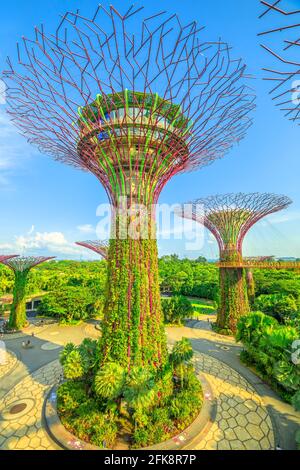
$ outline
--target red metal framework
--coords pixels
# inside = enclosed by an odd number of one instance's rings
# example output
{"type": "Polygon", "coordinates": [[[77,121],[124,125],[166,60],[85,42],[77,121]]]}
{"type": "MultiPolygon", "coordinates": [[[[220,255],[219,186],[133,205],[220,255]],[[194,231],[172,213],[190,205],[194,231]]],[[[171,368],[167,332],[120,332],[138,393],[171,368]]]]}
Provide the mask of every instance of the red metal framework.
{"type": "MultiPolygon", "coordinates": [[[[201,198],[182,206],[177,212],[176,210],[177,215],[197,221],[201,223],[210,230],[215,237],[219,245],[221,261],[226,261],[230,262],[235,261],[239,264],[242,260],[242,246],[244,238],[251,227],[262,218],[270,214],[288,207],[292,202],[288,197],[281,195],[253,193],[246,194],[240,193],[235,194],[229,193],[230,194],[210,196],[206,198],[201,198]],[[227,259],[230,253],[237,254],[234,260],[231,256],[227,259]]],[[[251,260],[250,263],[255,263],[251,260]]]]}
{"type": "Polygon", "coordinates": [[[222,41],[208,42],[195,21],[184,26],[176,14],[171,15],[161,12],[145,18],[140,16],[141,8],[131,6],[123,15],[112,6],[108,10],[100,4],[92,18],[68,11],[63,17],[55,33],[47,35],[43,26],[35,28],[35,38],[23,38],[18,48],[18,63],[14,64],[8,59],[9,69],[3,75],[8,86],[7,99],[12,120],[26,138],[44,153],[52,155],[55,159],[93,173],[104,186],[112,203],[116,207],[118,196],[128,196],[132,202],[155,203],[166,182],[175,174],[204,166],[223,156],[232,146],[243,138],[251,122],[249,114],[255,106],[253,93],[247,84],[246,68],[242,61],[231,58],[230,47],[222,41]]]}
{"type": "Polygon", "coordinates": [[[281,68],[263,68],[269,74],[265,79],[274,85],[270,93],[274,95],[273,99],[277,102],[277,106],[284,111],[286,116],[291,120],[296,121],[300,119],[300,9],[291,10],[289,2],[285,0],[268,1],[260,0],[260,3],[264,6],[264,10],[260,17],[261,19],[267,15],[273,15],[274,21],[279,20],[278,27],[259,33],[259,36],[268,36],[269,44],[261,44],[262,48],[266,50],[277,62],[281,68]],[[280,47],[272,41],[279,38],[281,43],[280,47]],[[284,32],[285,38],[280,34],[284,32]]]}
{"type": "Polygon", "coordinates": [[[29,270],[35,266],[36,266],[44,262],[56,258],[54,257],[45,257],[41,256],[37,257],[31,256],[25,257],[17,256],[19,257],[14,257],[14,258],[3,261],[3,264],[7,265],[10,268],[15,272],[24,272],[29,270]]]}
{"type": "Polygon", "coordinates": [[[0,255],[0,263],[3,263],[8,260],[16,257],[18,255],[0,255]]]}
{"type": "Polygon", "coordinates": [[[107,240],[96,240],[92,241],[88,240],[90,241],[76,242],[77,246],[78,245],[89,249],[99,254],[106,260],[108,259],[108,255],[109,241],[107,240]]]}

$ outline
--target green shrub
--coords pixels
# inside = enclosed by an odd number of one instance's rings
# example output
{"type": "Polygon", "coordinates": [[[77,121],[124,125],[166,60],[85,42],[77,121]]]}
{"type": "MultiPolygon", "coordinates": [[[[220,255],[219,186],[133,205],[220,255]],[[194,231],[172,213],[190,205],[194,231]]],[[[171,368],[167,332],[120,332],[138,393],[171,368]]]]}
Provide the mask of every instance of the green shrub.
{"type": "Polygon", "coordinates": [[[110,400],[114,400],[118,398],[122,395],[125,383],[125,377],[126,379],[125,371],[119,364],[111,362],[112,363],[106,363],[96,374],[94,380],[94,388],[96,395],[102,398],[110,400]]]}
{"type": "Polygon", "coordinates": [[[192,393],[188,390],[182,390],[176,394],[174,398],[170,401],[170,413],[171,417],[175,418],[180,422],[184,423],[189,417],[194,415],[201,405],[201,398],[200,394],[196,394],[192,393]]]}
{"type": "Polygon", "coordinates": [[[83,403],[88,399],[84,383],[80,382],[70,382],[72,381],[61,384],[57,391],[57,402],[58,410],[62,413],[69,413],[75,410],[83,403]]]}
{"type": "Polygon", "coordinates": [[[81,439],[89,442],[101,448],[113,446],[117,435],[118,427],[116,422],[116,418],[113,414],[102,413],[98,410],[93,402],[81,405],[72,419],[68,421],[68,428],[81,439]]]}
{"type": "Polygon", "coordinates": [[[300,372],[299,367],[292,362],[293,342],[298,339],[299,335],[298,331],[295,327],[281,325],[274,319],[260,312],[255,312],[246,317],[242,317],[239,323],[236,338],[243,342],[246,351],[240,358],[250,364],[254,364],[259,372],[269,379],[284,399],[290,401],[295,392],[300,389],[300,372]]]}
{"type": "Polygon", "coordinates": [[[248,315],[241,317],[237,326],[236,340],[240,341],[244,344],[253,346],[254,347],[258,345],[261,336],[265,334],[267,328],[273,329],[279,325],[276,320],[266,315],[261,312],[254,312],[248,315]]]}
{"type": "Polygon", "coordinates": [[[165,405],[168,401],[168,400],[172,395],[174,390],[173,373],[173,368],[169,366],[163,371],[163,372],[161,377],[159,377],[155,384],[155,388],[154,386],[156,398],[159,405],[165,405]]]}
{"type": "Polygon", "coordinates": [[[103,415],[97,418],[97,422],[92,426],[91,439],[91,443],[101,448],[107,447],[110,448],[113,446],[117,436],[118,428],[117,424],[113,418],[109,415],[103,415]]]}
{"type": "Polygon", "coordinates": [[[141,428],[137,428],[134,430],[133,437],[133,441],[134,443],[133,448],[135,448],[146,447],[151,440],[151,432],[152,431],[147,428],[143,427],[141,428]]]}
{"type": "Polygon", "coordinates": [[[63,367],[64,376],[68,379],[76,379],[85,378],[88,383],[91,379],[94,372],[98,367],[100,360],[100,345],[99,341],[87,338],[78,346],[76,346],[72,343],[68,343],[60,353],[60,362],[63,367]]]}
{"type": "Polygon", "coordinates": [[[294,314],[298,311],[298,309],[296,301],[292,295],[280,294],[271,294],[269,295],[261,295],[255,300],[254,304],[254,308],[277,319],[279,322],[283,323],[285,319],[294,314]]]}
{"type": "Polygon", "coordinates": [[[170,357],[170,360],[175,366],[191,360],[193,356],[193,351],[192,346],[190,340],[186,338],[182,338],[179,342],[178,340],[173,347],[170,357]]]}
{"type": "Polygon", "coordinates": [[[79,351],[77,350],[72,350],[66,357],[64,361],[63,369],[65,378],[68,379],[77,379],[82,378],[84,374],[84,370],[82,358],[79,351]]]}
{"type": "Polygon", "coordinates": [[[175,296],[168,299],[162,299],[162,309],[164,317],[166,323],[176,324],[180,325],[185,318],[188,318],[193,315],[194,310],[192,304],[189,299],[183,296],[175,296]]]}
{"type": "Polygon", "coordinates": [[[90,290],[86,288],[80,287],[65,286],[61,288],[49,293],[43,297],[37,311],[40,315],[54,317],[58,318],[61,323],[75,323],[79,321],[87,319],[93,312],[91,305],[93,305],[93,299],[90,290]]]}

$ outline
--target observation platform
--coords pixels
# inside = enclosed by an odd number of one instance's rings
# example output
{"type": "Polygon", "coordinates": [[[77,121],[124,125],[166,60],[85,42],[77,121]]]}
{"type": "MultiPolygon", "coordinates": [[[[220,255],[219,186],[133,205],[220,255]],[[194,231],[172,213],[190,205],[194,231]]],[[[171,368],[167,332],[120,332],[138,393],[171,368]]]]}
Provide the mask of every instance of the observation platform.
{"type": "Polygon", "coordinates": [[[278,270],[287,269],[300,270],[300,262],[292,262],[270,261],[262,261],[248,260],[239,261],[235,262],[234,261],[226,262],[216,262],[216,266],[220,268],[237,268],[270,269],[274,269],[278,270]]]}

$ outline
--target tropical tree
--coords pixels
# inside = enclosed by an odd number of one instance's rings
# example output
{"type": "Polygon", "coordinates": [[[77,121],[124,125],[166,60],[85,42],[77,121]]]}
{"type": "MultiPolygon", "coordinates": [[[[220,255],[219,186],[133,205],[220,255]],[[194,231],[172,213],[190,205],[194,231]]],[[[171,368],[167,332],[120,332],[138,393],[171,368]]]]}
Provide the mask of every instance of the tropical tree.
{"type": "Polygon", "coordinates": [[[98,371],[95,376],[94,381],[94,388],[95,392],[98,397],[109,401],[116,400],[120,409],[121,405],[121,400],[125,383],[126,378],[126,374],[125,369],[118,364],[113,362],[109,362],[104,364],[98,371]]]}
{"type": "Polygon", "coordinates": [[[127,379],[126,386],[124,390],[124,398],[128,404],[129,407],[135,411],[139,410],[148,409],[154,404],[155,394],[155,382],[153,377],[151,373],[147,367],[133,367],[130,372],[127,379]]]}

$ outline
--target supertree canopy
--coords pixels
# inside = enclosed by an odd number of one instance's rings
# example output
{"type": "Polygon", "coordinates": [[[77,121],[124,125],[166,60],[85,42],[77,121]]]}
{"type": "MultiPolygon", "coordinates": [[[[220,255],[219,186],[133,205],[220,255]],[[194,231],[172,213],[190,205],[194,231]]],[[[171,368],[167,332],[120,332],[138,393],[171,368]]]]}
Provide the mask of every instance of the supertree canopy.
{"type": "Polygon", "coordinates": [[[176,211],[177,215],[200,222],[215,236],[219,247],[220,255],[220,299],[217,320],[217,325],[220,330],[228,330],[235,331],[237,322],[240,316],[249,313],[249,306],[243,268],[242,247],[243,241],[248,231],[254,224],[267,215],[286,208],[291,202],[289,198],[281,195],[252,193],[248,194],[239,193],[235,194],[230,194],[212,196],[195,200],[191,203],[182,206],[180,210],[176,211]]]}
{"type": "Polygon", "coordinates": [[[48,260],[53,259],[53,257],[16,257],[3,261],[2,262],[14,272],[15,277],[15,281],[13,293],[13,302],[11,307],[11,311],[8,324],[10,329],[19,329],[24,327],[27,321],[26,316],[26,288],[27,280],[30,269],[48,260]]]}
{"type": "Polygon", "coordinates": [[[274,63],[263,69],[269,74],[264,78],[272,84],[271,93],[276,104],[285,114],[290,120],[299,122],[300,116],[300,21],[300,9],[292,9],[289,0],[259,0],[264,8],[259,18],[273,17],[273,27],[258,34],[263,37],[264,43],[260,46],[268,52],[270,57],[274,63]]]}
{"type": "Polygon", "coordinates": [[[112,5],[108,10],[100,5],[93,16],[89,18],[70,12],[65,14],[54,34],[46,34],[44,27],[36,28],[34,39],[24,39],[18,47],[18,62],[16,66],[8,59],[9,69],[5,74],[10,115],[23,134],[43,152],[52,155],[55,159],[93,173],[103,185],[112,204],[113,228],[108,257],[108,290],[103,327],[103,361],[115,360],[129,367],[146,363],[157,367],[163,364],[166,356],[166,343],[161,311],[153,207],[166,183],[173,175],[206,165],[223,156],[233,145],[242,139],[251,123],[249,113],[254,107],[254,97],[247,85],[244,63],[230,57],[230,47],[222,41],[207,42],[195,21],[184,26],[176,14],[168,16],[164,11],[145,18],[140,15],[142,8],[131,7],[122,15],[112,5]]]}
{"type": "Polygon", "coordinates": [[[109,241],[107,240],[94,240],[92,241],[88,240],[90,241],[76,242],[77,246],[78,245],[89,249],[99,254],[106,260],[108,259],[108,255],[109,241]]]}

